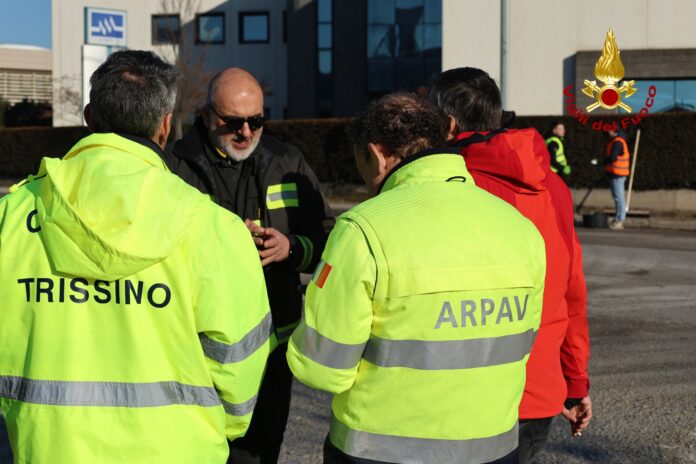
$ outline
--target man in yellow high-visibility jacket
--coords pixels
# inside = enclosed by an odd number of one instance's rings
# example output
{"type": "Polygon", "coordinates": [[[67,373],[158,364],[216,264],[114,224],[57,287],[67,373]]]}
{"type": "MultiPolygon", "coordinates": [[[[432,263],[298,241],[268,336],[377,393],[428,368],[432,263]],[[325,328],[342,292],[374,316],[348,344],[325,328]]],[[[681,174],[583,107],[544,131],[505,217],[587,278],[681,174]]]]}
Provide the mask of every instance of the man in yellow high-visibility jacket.
{"type": "Polygon", "coordinates": [[[565,142],[564,138],[566,131],[565,125],[561,122],[556,121],[552,122],[548,137],[545,140],[546,145],[550,156],[550,167],[553,172],[562,174],[563,179],[568,179],[571,173],[571,168],[568,163],[565,152],[564,146],[565,142]]]}
{"type": "Polygon", "coordinates": [[[304,317],[289,343],[288,360],[293,373],[307,385],[334,393],[331,430],[324,449],[325,463],[457,463],[516,462],[518,408],[525,381],[525,366],[540,320],[545,272],[544,243],[535,226],[505,202],[476,187],[458,150],[443,148],[446,122],[438,111],[417,95],[399,93],[386,96],[370,105],[357,125],[356,162],[373,198],[340,216],[308,289],[304,317]]]}
{"type": "Polygon", "coordinates": [[[244,223],[166,170],[161,149],[168,136],[176,93],[177,70],[150,52],[122,51],[112,55],[91,77],[90,105],[85,109],[86,122],[95,133],[79,141],[62,160],[44,158],[38,174],[12,188],[12,193],[0,200],[0,401],[16,463],[129,463],[156,464],[225,463],[228,452],[227,441],[243,435],[248,426],[270,347],[272,327],[262,271],[252,239],[244,223]]]}

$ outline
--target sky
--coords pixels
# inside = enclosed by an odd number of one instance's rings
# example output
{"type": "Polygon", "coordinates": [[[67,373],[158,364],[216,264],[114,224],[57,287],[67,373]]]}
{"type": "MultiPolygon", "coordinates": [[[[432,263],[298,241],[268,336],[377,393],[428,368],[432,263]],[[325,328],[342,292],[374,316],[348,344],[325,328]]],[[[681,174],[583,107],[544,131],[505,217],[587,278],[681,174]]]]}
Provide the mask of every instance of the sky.
{"type": "Polygon", "coordinates": [[[12,44],[33,45],[47,48],[51,48],[51,0],[0,0],[0,44],[12,44]]]}

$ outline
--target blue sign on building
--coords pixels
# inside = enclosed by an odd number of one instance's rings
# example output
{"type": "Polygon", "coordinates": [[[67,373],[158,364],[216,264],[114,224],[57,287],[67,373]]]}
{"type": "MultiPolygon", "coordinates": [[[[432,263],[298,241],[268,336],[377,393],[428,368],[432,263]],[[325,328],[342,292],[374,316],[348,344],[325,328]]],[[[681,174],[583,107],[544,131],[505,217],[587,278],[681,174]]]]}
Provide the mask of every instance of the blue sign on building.
{"type": "Polygon", "coordinates": [[[89,44],[119,46],[125,47],[127,44],[127,17],[125,11],[99,9],[86,7],[85,10],[85,43],[89,44]]]}

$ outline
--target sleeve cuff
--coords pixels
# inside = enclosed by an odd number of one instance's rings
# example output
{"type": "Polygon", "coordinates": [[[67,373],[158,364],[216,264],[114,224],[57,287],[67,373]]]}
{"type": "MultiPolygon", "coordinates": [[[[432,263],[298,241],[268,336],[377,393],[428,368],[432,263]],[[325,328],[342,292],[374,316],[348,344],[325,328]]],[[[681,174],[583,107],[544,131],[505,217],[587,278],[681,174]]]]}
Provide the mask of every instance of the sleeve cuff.
{"type": "Polygon", "coordinates": [[[314,252],[314,246],[310,239],[301,235],[289,235],[291,255],[290,258],[290,266],[295,271],[302,272],[306,272],[312,260],[314,252]]]}
{"type": "Polygon", "coordinates": [[[566,379],[567,387],[567,398],[585,398],[589,393],[589,380],[585,379],[574,380],[566,379]]]}

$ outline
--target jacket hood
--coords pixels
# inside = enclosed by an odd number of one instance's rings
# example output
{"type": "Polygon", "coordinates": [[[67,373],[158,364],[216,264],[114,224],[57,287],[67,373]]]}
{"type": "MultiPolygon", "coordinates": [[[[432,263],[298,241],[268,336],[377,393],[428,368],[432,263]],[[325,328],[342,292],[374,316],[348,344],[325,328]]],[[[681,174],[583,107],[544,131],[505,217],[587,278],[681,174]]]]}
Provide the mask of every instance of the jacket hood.
{"type": "Polygon", "coordinates": [[[192,213],[191,201],[181,201],[192,193],[189,187],[169,172],[160,156],[147,146],[114,134],[93,134],[79,141],[63,159],[43,158],[38,177],[45,177],[38,193],[36,208],[43,242],[52,265],[57,272],[86,278],[113,281],[136,273],[168,257],[183,237],[192,213]]]}
{"type": "Polygon", "coordinates": [[[481,175],[491,177],[503,183],[516,193],[525,194],[534,194],[546,190],[545,181],[550,171],[550,157],[543,138],[534,128],[524,129],[504,129],[488,132],[465,132],[458,134],[452,142],[454,146],[458,147],[466,162],[467,168],[471,171],[481,175]]]}

